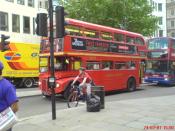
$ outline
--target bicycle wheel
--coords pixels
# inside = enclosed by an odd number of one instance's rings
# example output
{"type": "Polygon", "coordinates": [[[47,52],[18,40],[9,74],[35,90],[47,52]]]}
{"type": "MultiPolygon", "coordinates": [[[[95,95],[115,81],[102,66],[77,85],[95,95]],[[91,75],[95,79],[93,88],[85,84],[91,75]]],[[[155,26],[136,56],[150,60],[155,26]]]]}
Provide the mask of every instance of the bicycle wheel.
{"type": "Polygon", "coordinates": [[[78,105],[79,98],[78,97],[78,91],[73,91],[69,96],[67,102],[67,104],[68,108],[77,107],[78,105]]]}

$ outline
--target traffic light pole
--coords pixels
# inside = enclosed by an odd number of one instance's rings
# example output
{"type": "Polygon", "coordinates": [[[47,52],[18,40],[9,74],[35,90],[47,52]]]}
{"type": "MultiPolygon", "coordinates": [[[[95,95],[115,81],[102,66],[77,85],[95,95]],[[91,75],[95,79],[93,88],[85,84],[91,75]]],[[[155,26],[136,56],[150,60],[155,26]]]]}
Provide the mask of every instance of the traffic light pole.
{"type": "Polygon", "coordinates": [[[51,74],[50,73],[49,83],[51,83],[50,86],[52,94],[51,93],[52,107],[52,120],[55,120],[56,118],[56,111],[55,96],[55,80],[54,65],[54,43],[53,28],[53,5],[52,0],[49,0],[49,19],[50,17],[49,21],[50,19],[49,23],[50,27],[49,25],[50,29],[50,35],[49,39],[50,43],[50,66],[51,64],[50,68],[51,74]]]}

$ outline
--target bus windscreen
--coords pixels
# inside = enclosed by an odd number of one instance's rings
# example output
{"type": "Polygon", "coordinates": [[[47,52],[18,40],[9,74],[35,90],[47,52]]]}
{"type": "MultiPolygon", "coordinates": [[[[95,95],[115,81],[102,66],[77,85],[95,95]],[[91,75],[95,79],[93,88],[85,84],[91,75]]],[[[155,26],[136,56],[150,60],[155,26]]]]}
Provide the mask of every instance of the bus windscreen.
{"type": "Polygon", "coordinates": [[[152,50],[157,49],[168,49],[168,39],[166,38],[153,38],[155,39],[150,39],[148,42],[148,49],[152,50]]]}

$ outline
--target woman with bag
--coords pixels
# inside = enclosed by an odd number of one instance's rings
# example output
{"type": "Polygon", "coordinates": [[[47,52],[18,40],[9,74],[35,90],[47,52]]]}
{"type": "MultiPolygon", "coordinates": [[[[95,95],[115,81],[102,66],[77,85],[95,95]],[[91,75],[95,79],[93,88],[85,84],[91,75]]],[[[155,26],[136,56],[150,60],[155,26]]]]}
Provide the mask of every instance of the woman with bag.
{"type": "MultiPolygon", "coordinates": [[[[16,95],[16,91],[14,85],[13,85],[6,79],[2,77],[2,71],[4,67],[1,61],[0,64],[0,113],[4,111],[5,110],[10,107],[15,114],[18,110],[18,99],[16,95]]],[[[12,130],[11,126],[7,131],[12,131],[12,130]]]]}

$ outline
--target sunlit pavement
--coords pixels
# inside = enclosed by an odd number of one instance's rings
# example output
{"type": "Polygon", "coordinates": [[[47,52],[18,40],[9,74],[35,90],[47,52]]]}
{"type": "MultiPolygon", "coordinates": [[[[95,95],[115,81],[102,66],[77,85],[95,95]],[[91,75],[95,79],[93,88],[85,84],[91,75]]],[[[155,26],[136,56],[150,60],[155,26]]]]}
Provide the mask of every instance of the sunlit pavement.
{"type": "Polygon", "coordinates": [[[160,128],[165,130],[175,130],[175,110],[174,112],[175,106],[175,95],[168,96],[164,96],[144,98],[129,100],[125,100],[109,102],[105,102],[105,109],[103,109],[99,112],[94,113],[86,111],[86,105],[79,107],[70,109],[57,110],[57,116],[56,120],[52,120],[52,113],[46,113],[42,115],[39,115],[26,118],[20,119],[13,129],[13,131],[54,131],[58,130],[65,131],[90,131],[88,130],[95,131],[133,131],[148,130],[160,128]]]}

